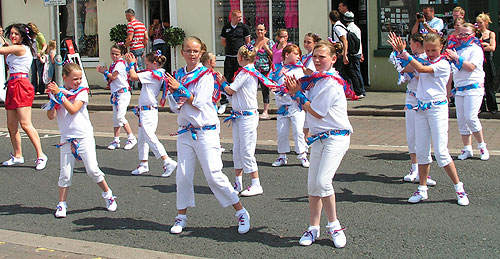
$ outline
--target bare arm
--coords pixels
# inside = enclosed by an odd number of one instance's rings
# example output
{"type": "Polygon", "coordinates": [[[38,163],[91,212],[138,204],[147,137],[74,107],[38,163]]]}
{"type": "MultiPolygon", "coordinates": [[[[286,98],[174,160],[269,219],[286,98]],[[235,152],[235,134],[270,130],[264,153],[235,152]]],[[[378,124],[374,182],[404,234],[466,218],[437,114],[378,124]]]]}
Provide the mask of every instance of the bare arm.
{"type": "MultiPolygon", "coordinates": [[[[129,80],[134,81],[139,81],[139,78],[137,72],[134,70],[136,69],[132,67],[129,71],[129,80]]],[[[137,61],[135,57],[132,53],[128,53],[125,55],[125,59],[129,64],[132,63],[136,63],[137,61]]]]}
{"type": "Polygon", "coordinates": [[[496,34],[494,32],[490,32],[490,43],[484,43],[483,41],[483,47],[484,51],[494,52],[496,48],[496,34]]]}
{"type": "Polygon", "coordinates": [[[222,37],[221,38],[221,44],[225,49],[226,46],[226,42],[227,44],[226,39],[227,38],[222,37]]]}
{"type": "MultiPolygon", "coordinates": [[[[301,88],[300,84],[297,79],[287,76],[285,78],[285,84],[288,90],[290,95],[293,96],[299,91],[301,90],[301,88]]],[[[312,102],[308,101],[302,105],[302,109],[316,118],[320,119],[324,118],[322,116],[317,113],[310,107],[311,103],[312,102]]]]}
{"type": "MultiPolygon", "coordinates": [[[[62,103],[62,106],[72,115],[73,115],[80,110],[83,105],[84,101],[77,100],[73,103],[67,100],[62,103]]],[[[53,94],[55,95],[59,94],[60,90],[56,83],[52,82],[47,85],[47,89],[53,94]]],[[[54,115],[55,118],[55,111],[54,114],[51,114],[47,113],[48,118],[51,119],[50,115],[54,115]]]]}
{"type": "Polygon", "coordinates": [[[135,34],[131,33],[128,33],[127,36],[125,43],[126,48],[127,47],[130,47],[133,39],[133,35],[135,34]]]}
{"type": "Polygon", "coordinates": [[[11,46],[0,47],[0,54],[4,55],[13,54],[17,56],[21,56],[25,54],[26,53],[26,49],[21,45],[9,45],[11,46]]]}
{"type": "Polygon", "coordinates": [[[56,109],[52,109],[48,111],[47,112],[47,116],[49,120],[53,120],[56,116],[56,109]]]}
{"type": "Polygon", "coordinates": [[[343,60],[344,64],[348,64],[349,62],[347,55],[348,53],[348,44],[347,39],[345,34],[344,36],[340,36],[340,41],[342,42],[343,50],[343,60]]]}
{"type": "MultiPolygon", "coordinates": [[[[446,49],[446,51],[448,54],[449,59],[454,60],[456,64],[457,62],[458,64],[459,60],[460,57],[454,49],[446,49]]],[[[470,72],[474,71],[476,69],[476,65],[469,61],[465,61],[465,59],[462,64],[462,69],[464,69],[470,72]]]]}
{"type": "Polygon", "coordinates": [[[245,44],[249,44],[251,40],[251,36],[250,35],[246,37],[245,38],[245,44]]]}

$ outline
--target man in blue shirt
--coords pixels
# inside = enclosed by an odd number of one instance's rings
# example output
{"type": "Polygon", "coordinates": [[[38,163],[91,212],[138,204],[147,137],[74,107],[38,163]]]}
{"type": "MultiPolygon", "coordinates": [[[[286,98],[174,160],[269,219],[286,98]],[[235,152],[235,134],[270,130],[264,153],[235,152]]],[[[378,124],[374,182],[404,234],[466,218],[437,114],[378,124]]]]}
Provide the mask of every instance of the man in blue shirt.
{"type": "Polygon", "coordinates": [[[435,10],[434,12],[434,7],[430,6],[425,6],[423,9],[423,17],[417,14],[417,21],[414,25],[412,29],[412,34],[419,32],[420,32],[424,34],[431,32],[433,33],[437,33],[441,32],[444,27],[444,23],[443,20],[434,16],[435,10]]]}

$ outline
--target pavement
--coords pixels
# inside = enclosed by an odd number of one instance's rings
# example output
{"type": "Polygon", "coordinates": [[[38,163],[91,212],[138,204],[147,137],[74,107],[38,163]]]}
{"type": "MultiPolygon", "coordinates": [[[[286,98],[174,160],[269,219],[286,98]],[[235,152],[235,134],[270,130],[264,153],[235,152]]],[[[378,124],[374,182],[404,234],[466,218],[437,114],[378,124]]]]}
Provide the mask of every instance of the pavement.
{"type": "MultiPolygon", "coordinates": [[[[49,156],[48,168],[41,172],[35,172],[29,164],[34,158],[33,150],[26,135],[22,134],[26,165],[10,168],[0,167],[2,186],[0,190],[0,258],[180,258],[192,256],[219,258],[245,257],[249,258],[268,257],[284,258],[341,256],[347,258],[367,257],[372,258],[418,258],[425,257],[444,258],[452,254],[481,258],[499,257],[500,253],[497,245],[500,241],[500,233],[496,231],[499,200],[497,191],[500,148],[500,119],[487,113],[481,115],[485,138],[492,156],[489,162],[482,161],[477,158],[456,162],[457,168],[471,199],[471,206],[464,208],[456,205],[449,178],[433,163],[432,175],[439,185],[431,189],[429,201],[418,205],[407,204],[406,200],[416,188],[416,184],[404,183],[400,180],[409,167],[404,128],[403,93],[368,92],[368,96],[358,101],[348,101],[350,121],[354,129],[350,150],[346,155],[334,181],[341,221],[347,228],[348,246],[344,249],[334,249],[324,234],[317,244],[305,249],[296,244],[307,223],[306,169],[301,168],[293,155],[289,155],[290,165],[274,169],[270,165],[276,158],[276,122],[272,119],[259,121],[257,156],[265,195],[242,200],[252,215],[252,230],[244,236],[237,235],[231,209],[220,209],[197,166],[195,181],[197,207],[190,211],[190,221],[185,233],[178,236],[169,234],[168,230],[175,216],[175,176],[166,179],[159,177],[159,171],[140,177],[130,176],[130,171],[137,166],[137,151],[110,151],[105,148],[112,136],[111,108],[108,89],[93,88],[89,108],[96,138],[98,158],[100,165],[119,200],[119,210],[114,213],[105,212],[98,190],[85,174],[81,163],[75,171],[75,184],[70,195],[71,209],[66,220],[54,220],[53,215],[57,191],[55,184],[58,173],[58,149],[53,146],[59,141],[57,123],[46,119],[45,111],[33,109],[33,123],[40,133],[44,150],[49,156]]],[[[160,114],[157,134],[171,156],[176,159],[175,138],[169,135],[177,130],[176,115],[162,107],[160,114]]],[[[221,126],[221,143],[228,151],[223,154],[224,171],[232,180],[231,127],[221,126]]],[[[449,119],[449,151],[455,158],[462,146],[455,119],[449,119]]],[[[0,157],[7,157],[11,149],[5,123],[0,130],[0,157]]],[[[129,112],[127,117],[135,133],[137,128],[137,118],[129,112]]],[[[38,95],[33,106],[38,107],[46,102],[46,96],[38,95]]],[[[150,167],[157,171],[161,169],[160,162],[151,158],[150,167]]],[[[138,95],[138,90],[133,95],[131,104],[137,103],[138,95]]],[[[0,121],[6,122],[5,113],[0,113],[0,121]]],[[[277,108],[271,103],[271,113],[277,108]]]]}
{"type": "MultiPolygon", "coordinates": [[[[348,114],[351,116],[381,116],[404,117],[404,110],[405,92],[367,92],[367,97],[354,101],[348,101],[348,114]]],[[[109,101],[110,92],[106,89],[96,86],[91,86],[91,99],[87,109],[97,111],[112,111],[112,107],[109,101]]],[[[44,95],[36,95],[33,106],[34,108],[38,108],[47,102],[47,97],[44,95]]],[[[480,118],[489,119],[500,119],[500,113],[492,114],[488,112],[480,113],[480,118]]],[[[139,96],[140,90],[133,90],[130,108],[137,104],[139,96]]],[[[277,110],[274,99],[270,101],[270,115],[274,114],[277,110]]],[[[263,108],[262,95],[259,90],[258,97],[259,107],[263,108]]],[[[455,109],[454,107],[450,107],[450,118],[456,118],[455,109]]],[[[169,107],[162,107],[158,110],[163,111],[170,112],[169,107]]],[[[226,112],[226,113],[230,112],[229,107],[226,112]]],[[[259,112],[263,112],[261,108],[259,112]]]]}

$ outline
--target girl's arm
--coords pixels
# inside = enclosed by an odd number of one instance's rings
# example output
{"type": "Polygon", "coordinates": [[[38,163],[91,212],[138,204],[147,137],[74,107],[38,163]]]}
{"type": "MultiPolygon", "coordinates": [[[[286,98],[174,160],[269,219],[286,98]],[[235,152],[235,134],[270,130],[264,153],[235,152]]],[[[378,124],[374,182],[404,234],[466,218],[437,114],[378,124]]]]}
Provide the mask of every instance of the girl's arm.
{"type": "Polygon", "coordinates": [[[453,73],[450,73],[450,76],[446,86],[447,90],[447,96],[448,98],[452,97],[451,91],[453,79],[453,73]]]}
{"type": "Polygon", "coordinates": [[[472,62],[464,60],[462,57],[460,57],[454,49],[446,49],[446,51],[450,60],[454,61],[455,64],[459,64],[456,66],[460,71],[460,69],[464,69],[470,72],[474,71],[476,68],[476,64],[475,66],[472,62]]]}
{"type": "Polygon", "coordinates": [[[217,80],[219,84],[223,87],[223,91],[230,96],[236,92],[232,89],[231,89],[229,84],[226,79],[221,73],[217,72],[217,80]]]}
{"type": "Polygon", "coordinates": [[[56,109],[52,109],[47,111],[47,116],[49,120],[53,120],[56,116],[56,109]]]}
{"type": "Polygon", "coordinates": [[[17,56],[21,56],[25,54],[26,53],[26,49],[22,46],[24,45],[9,45],[11,46],[0,47],[0,54],[4,55],[13,54],[17,56]]]}
{"type": "MultiPolygon", "coordinates": [[[[172,93],[176,92],[181,86],[181,85],[173,76],[168,73],[166,73],[167,81],[169,87],[169,91],[172,93]]],[[[190,93],[190,95],[188,99],[185,101],[191,105],[194,99],[194,94],[192,93],[190,93]]]]}
{"type": "Polygon", "coordinates": [[[125,55],[125,59],[129,65],[130,70],[129,71],[129,80],[134,81],[139,81],[139,78],[136,71],[135,70],[134,65],[135,65],[137,61],[135,57],[132,53],[128,53],[125,55]]]}
{"type": "MultiPolygon", "coordinates": [[[[299,82],[298,81],[298,80],[293,77],[287,76],[285,76],[285,84],[287,88],[289,91],[290,96],[297,96],[298,92],[300,96],[304,94],[301,92],[301,87],[299,82]]],[[[322,116],[317,113],[310,107],[311,103],[311,102],[304,97],[304,102],[302,105],[302,109],[307,112],[309,113],[316,118],[321,119],[324,117],[322,116]]]]}
{"type": "Polygon", "coordinates": [[[50,53],[50,57],[51,63],[55,63],[55,61],[56,51],[51,51],[50,53]]]}
{"type": "MultiPolygon", "coordinates": [[[[84,102],[76,99],[74,103],[72,103],[64,98],[63,97],[63,101],[62,106],[72,115],[73,115],[80,110],[83,105],[84,102]]],[[[60,93],[60,90],[56,83],[52,81],[47,86],[47,88],[52,94],[57,95],[60,93]]],[[[50,120],[49,114],[48,112],[48,116],[50,120]]],[[[55,112],[54,115],[55,117],[55,112]]]]}
{"type": "Polygon", "coordinates": [[[487,45],[483,46],[484,51],[494,52],[496,48],[496,34],[494,32],[490,32],[490,41],[489,45],[487,45]]]}

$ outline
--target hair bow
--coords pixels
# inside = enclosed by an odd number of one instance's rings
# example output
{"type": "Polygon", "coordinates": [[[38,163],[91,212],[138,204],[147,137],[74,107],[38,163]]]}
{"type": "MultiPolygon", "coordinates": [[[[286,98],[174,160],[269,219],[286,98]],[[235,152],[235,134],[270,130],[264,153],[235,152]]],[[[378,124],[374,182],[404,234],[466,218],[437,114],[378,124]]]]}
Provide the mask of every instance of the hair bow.
{"type": "Polygon", "coordinates": [[[337,42],[330,37],[328,37],[328,41],[333,44],[337,44],[335,43],[337,42]]]}
{"type": "Polygon", "coordinates": [[[315,33],[313,34],[317,37],[319,37],[321,36],[317,33],[315,33]]]}
{"type": "Polygon", "coordinates": [[[252,44],[248,43],[249,44],[244,45],[249,51],[253,51],[254,50],[254,46],[252,44]]]}
{"type": "Polygon", "coordinates": [[[162,54],[161,50],[157,50],[155,54],[153,54],[157,57],[161,56],[162,54]]]}
{"type": "Polygon", "coordinates": [[[31,36],[30,35],[30,29],[29,31],[28,27],[26,27],[24,28],[27,36],[30,41],[32,40],[31,36]]]}
{"type": "Polygon", "coordinates": [[[118,47],[119,46],[122,46],[126,43],[122,42],[117,42],[118,47]]]}

